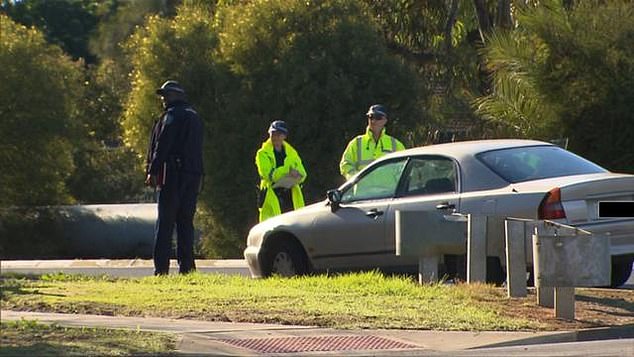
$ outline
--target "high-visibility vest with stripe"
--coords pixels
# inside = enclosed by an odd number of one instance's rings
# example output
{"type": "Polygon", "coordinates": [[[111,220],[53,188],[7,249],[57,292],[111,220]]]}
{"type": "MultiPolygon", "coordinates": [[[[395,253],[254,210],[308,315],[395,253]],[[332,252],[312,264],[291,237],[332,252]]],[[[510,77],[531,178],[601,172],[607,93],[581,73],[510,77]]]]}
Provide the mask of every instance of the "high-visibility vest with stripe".
{"type": "Polygon", "coordinates": [[[296,150],[288,143],[284,141],[284,147],[286,154],[283,165],[277,168],[275,157],[273,144],[269,138],[263,144],[256,154],[256,158],[255,162],[260,178],[260,193],[263,195],[262,200],[258,205],[259,213],[259,221],[261,222],[271,217],[281,214],[281,209],[279,201],[272,188],[275,182],[276,182],[289,173],[291,169],[297,170],[302,176],[302,180],[291,188],[291,194],[294,210],[304,206],[304,199],[300,184],[306,179],[307,174],[300,157],[296,150]]]}
{"type": "Polygon", "coordinates": [[[398,140],[393,137],[386,134],[384,128],[379,138],[376,142],[371,132],[368,127],[366,134],[358,136],[351,140],[343,153],[340,165],[340,171],[343,176],[348,179],[378,158],[393,152],[405,149],[404,145],[398,140]]]}

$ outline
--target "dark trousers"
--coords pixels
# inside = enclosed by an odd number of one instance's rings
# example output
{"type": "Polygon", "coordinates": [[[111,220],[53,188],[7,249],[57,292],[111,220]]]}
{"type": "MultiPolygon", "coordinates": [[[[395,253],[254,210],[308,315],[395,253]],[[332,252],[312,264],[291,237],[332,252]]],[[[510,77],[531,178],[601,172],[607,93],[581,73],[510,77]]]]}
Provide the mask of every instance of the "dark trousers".
{"type": "Polygon", "coordinates": [[[274,191],[278,199],[279,204],[281,213],[283,213],[291,211],[294,209],[292,198],[292,193],[290,189],[277,188],[279,189],[274,189],[274,191]]]}
{"type": "Polygon", "coordinates": [[[175,173],[167,178],[166,185],[162,187],[158,194],[158,217],[155,229],[154,259],[155,275],[169,274],[169,262],[172,250],[172,238],[174,229],[176,225],[177,237],[177,256],[180,273],[185,274],[195,270],[195,265],[193,253],[194,233],[193,221],[200,184],[201,176],[184,173],[175,173]]]}

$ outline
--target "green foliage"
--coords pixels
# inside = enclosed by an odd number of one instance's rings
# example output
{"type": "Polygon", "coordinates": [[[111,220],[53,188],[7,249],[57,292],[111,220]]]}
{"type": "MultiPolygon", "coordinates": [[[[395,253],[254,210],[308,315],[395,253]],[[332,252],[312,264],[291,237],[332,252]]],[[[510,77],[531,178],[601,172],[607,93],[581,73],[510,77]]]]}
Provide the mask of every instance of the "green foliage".
{"type": "Polygon", "coordinates": [[[0,244],[0,259],[31,259],[35,258],[44,259],[58,259],[62,257],[68,257],[68,250],[69,244],[64,235],[63,223],[64,219],[63,214],[59,211],[43,207],[41,208],[0,208],[0,244]]]}
{"type": "Polygon", "coordinates": [[[613,170],[634,172],[634,153],[631,149],[631,138],[634,133],[634,3],[625,0],[582,2],[566,10],[558,1],[546,2],[540,6],[523,9],[519,17],[520,28],[511,34],[495,34],[487,51],[490,66],[495,71],[496,93],[476,102],[482,114],[518,127],[522,134],[534,137],[570,136],[571,149],[613,170]]]}
{"type": "Polygon", "coordinates": [[[101,4],[100,20],[95,31],[89,42],[89,47],[101,60],[106,59],[117,59],[119,65],[125,66],[126,62],[122,60],[124,58],[121,49],[121,45],[134,31],[137,26],[141,26],[144,22],[146,17],[152,15],[173,16],[175,11],[172,4],[175,1],[153,0],[137,0],[133,1],[125,0],[111,0],[101,4]]]}
{"type": "Polygon", "coordinates": [[[423,87],[422,96],[424,101],[421,105],[425,112],[425,120],[417,123],[409,130],[410,142],[417,145],[429,144],[433,130],[463,130],[479,123],[470,105],[472,98],[483,90],[482,79],[483,75],[479,65],[479,56],[476,50],[480,45],[480,37],[477,16],[472,2],[455,0],[430,1],[404,0],[387,1],[363,0],[370,8],[372,18],[379,24],[389,51],[400,56],[417,70],[423,80],[419,84],[423,87]]]}
{"type": "Polygon", "coordinates": [[[28,26],[34,26],[44,33],[49,43],[58,45],[75,59],[83,58],[89,63],[94,62],[95,58],[90,52],[88,48],[89,37],[96,27],[98,22],[97,12],[101,6],[108,6],[113,0],[102,1],[90,0],[24,0],[22,1],[3,1],[0,9],[18,23],[28,26]]]}
{"type": "Polygon", "coordinates": [[[87,203],[116,203],[137,201],[143,192],[143,173],[139,171],[137,154],[130,148],[122,145],[122,130],[120,120],[122,112],[122,102],[125,92],[121,90],[129,86],[124,80],[125,75],[120,72],[121,68],[111,60],[105,60],[98,66],[90,66],[85,70],[86,76],[80,105],[81,111],[79,115],[82,123],[81,140],[77,140],[73,152],[75,170],[66,181],[69,191],[77,201],[87,203]]]}
{"type": "Polygon", "coordinates": [[[488,60],[488,68],[495,73],[493,81],[495,90],[489,95],[478,98],[474,101],[475,111],[485,119],[507,128],[503,131],[506,136],[542,138],[547,138],[552,132],[552,123],[556,121],[556,112],[555,103],[550,104],[538,87],[537,68],[543,64],[544,59],[547,55],[547,48],[539,38],[524,34],[498,31],[488,37],[488,47],[483,51],[488,60]]]}
{"type": "Polygon", "coordinates": [[[207,212],[211,237],[205,238],[224,247],[219,250],[217,244],[203,244],[212,255],[240,257],[247,229],[256,221],[255,187],[259,179],[254,164],[254,154],[267,135],[266,130],[271,120],[284,119],[290,124],[289,142],[297,148],[307,168],[309,178],[304,190],[308,202],[322,198],[326,189],[337,186],[342,180],[338,172],[338,162],[347,142],[364,130],[366,123],[363,114],[372,103],[384,103],[390,110],[390,131],[399,137],[421,116],[416,109],[418,90],[414,74],[401,62],[388,54],[377,28],[367,20],[365,7],[350,1],[303,2],[278,0],[246,2],[219,6],[213,18],[214,8],[199,5],[183,6],[173,21],[152,17],[143,30],[134,35],[128,46],[135,69],[133,87],[126,110],[124,123],[127,142],[140,153],[145,149],[150,128],[159,113],[158,97],[153,92],[167,78],[179,80],[187,90],[191,101],[200,113],[206,124],[205,153],[206,179],[201,201],[207,212]]]}
{"type": "Polygon", "coordinates": [[[0,172],[0,205],[52,204],[69,202],[71,199],[65,187],[64,181],[74,169],[72,158],[72,143],[78,134],[77,109],[77,98],[81,98],[81,64],[72,62],[58,47],[47,44],[41,33],[34,29],[28,29],[15,23],[4,15],[0,15],[0,80],[0,119],[0,162],[4,162],[4,168],[0,172]]]}
{"type": "Polygon", "coordinates": [[[137,156],[131,149],[124,147],[109,147],[93,142],[87,142],[78,150],[74,152],[74,158],[76,169],[74,173],[67,181],[68,188],[73,197],[80,202],[89,203],[110,203],[137,202],[143,193],[143,174],[139,169],[137,164],[137,156]]]}

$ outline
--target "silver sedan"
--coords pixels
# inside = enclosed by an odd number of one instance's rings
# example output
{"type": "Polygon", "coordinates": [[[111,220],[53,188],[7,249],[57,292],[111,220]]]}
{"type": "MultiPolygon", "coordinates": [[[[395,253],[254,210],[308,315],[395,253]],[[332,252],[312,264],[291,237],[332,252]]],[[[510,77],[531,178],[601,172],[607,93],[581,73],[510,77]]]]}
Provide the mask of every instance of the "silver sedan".
{"type": "MultiPolygon", "coordinates": [[[[612,286],[622,285],[629,277],[634,259],[634,217],[599,217],[598,208],[600,201],[634,201],[634,175],[613,173],[583,158],[552,144],[528,140],[484,140],[426,146],[393,153],[374,162],[337,189],[329,191],[325,200],[262,222],[250,229],[244,254],[253,277],[265,277],[274,274],[289,276],[317,272],[377,269],[388,272],[402,272],[417,271],[417,259],[395,255],[395,210],[425,210],[450,213],[454,212],[534,219],[549,219],[610,237],[612,261],[612,286]]],[[[458,240],[456,245],[443,247],[445,272],[459,274],[464,268],[465,241],[458,240]]],[[[502,269],[499,257],[492,257],[495,269],[502,269]]]]}

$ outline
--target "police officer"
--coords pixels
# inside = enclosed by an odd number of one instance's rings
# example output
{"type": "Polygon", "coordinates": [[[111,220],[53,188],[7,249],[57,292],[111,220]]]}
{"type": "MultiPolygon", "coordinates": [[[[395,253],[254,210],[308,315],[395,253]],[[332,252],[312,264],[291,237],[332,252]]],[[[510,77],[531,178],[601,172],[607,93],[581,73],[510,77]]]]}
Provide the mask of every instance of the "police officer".
{"type": "Polygon", "coordinates": [[[366,114],[368,121],[368,125],[365,134],[357,136],[349,142],[342,156],[340,163],[340,172],[347,180],[376,159],[389,153],[406,149],[400,141],[393,137],[386,134],[385,130],[385,126],[388,120],[388,116],[386,108],[383,105],[377,104],[371,106],[366,114]]]}
{"type": "Polygon", "coordinates": [[[155,230],[154,257],[155,275],[164,275],[169,273],[169,264],[172,248],[172,236],[175,225],[177,232],[177,255],[180,273],[185,274],[195,270],[193,253],[194,231],[193,220],[203,172],[202,152],[203,134],[202,123],[196,111],[186,102],[185,91],[176,81],[167,80],[156,92],[162,99],[165,110],[153,126],[146,164],[146,184],[157,188],[158,194],[158,217],[155,230]]]}
{"type": "Polygon", "coordinates": [[[259,221],[261,222],[269,218],[304,206],[304,200],[300,185],[306,178],[307,174],[300,157],[296,150],[286,141],[289,132],[286,123],[280,119],[271,123],[268,131],[269,137],[257,152],[255,162],[260,177],[259,212],[259,221]]]}

